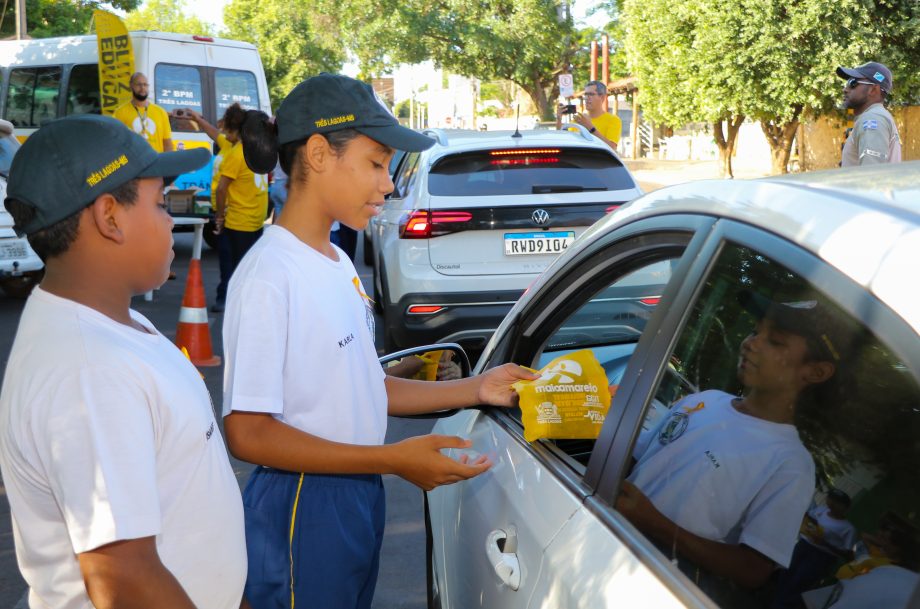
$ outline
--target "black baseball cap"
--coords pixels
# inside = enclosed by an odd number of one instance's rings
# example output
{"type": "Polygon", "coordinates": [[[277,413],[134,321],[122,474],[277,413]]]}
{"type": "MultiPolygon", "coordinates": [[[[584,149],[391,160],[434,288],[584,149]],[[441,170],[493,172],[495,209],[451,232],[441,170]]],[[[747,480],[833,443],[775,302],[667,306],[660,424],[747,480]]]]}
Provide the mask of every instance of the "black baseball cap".
{"type": "Polygon", "coordinates": [[[413,152],[427,149],[435,143],[433,139],[400,125],[397,120],[376,95],[370,85],[346,76],[322,73],[300,83],[284,98],[275,116],[279,144],[285,144],[307,138],[315,133],[325,133],[346,129],[353,129],[378,142],[394,149],[413,152]]]}
{"type": "Polygon", "coordinates": [[[839,78],[847,79],[854,78],[879,84],[884,91],[891,92],[893,88],[892,74],[888,67],[883,64],[876,62],[869,62],[853,68],[841,67],[837,67],[836,72],[839,78]]]}
{"type": "Polygon", "coordinates": [[[18,233],[27,235],[51,226],[88,206],[99,196],[113,190],[135,178],[172,177],[200,168],[207,164],[211,154],[205,149],[199,148],[175,152],[157,153],[146,140],[114,118],[97,115],[77,115],[47,122],[25,142],[15,155],[10,170],[7,189],[7,199],[15,199],[35,209],[35,216],[27,225],[15,227],[18,233]]]}
{"type": "Polygon", "coordinates": [[[843,321],[842,317],[817,295],[809,292],[771,299],[751,290],[743,290],[738,293],[737,298],[742,307],[759,319],[770,319],[780,329],[803,337],[815,347],[825,361],[839,362],[846,356],[855,337],[855,332],[843,321]]]}

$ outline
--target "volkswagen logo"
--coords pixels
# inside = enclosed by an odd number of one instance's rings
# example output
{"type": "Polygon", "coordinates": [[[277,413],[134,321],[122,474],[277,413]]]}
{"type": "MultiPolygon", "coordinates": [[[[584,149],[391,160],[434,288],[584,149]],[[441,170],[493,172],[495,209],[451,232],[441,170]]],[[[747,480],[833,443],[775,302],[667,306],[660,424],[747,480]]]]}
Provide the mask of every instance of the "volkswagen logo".
{"type": "Polygon", "coordinates": [[[548,212],[543,209],[537,209],[532,213],[531,217],[534,223],[538,225],[546,225],[549,221],[550,217],[548,212]]]}

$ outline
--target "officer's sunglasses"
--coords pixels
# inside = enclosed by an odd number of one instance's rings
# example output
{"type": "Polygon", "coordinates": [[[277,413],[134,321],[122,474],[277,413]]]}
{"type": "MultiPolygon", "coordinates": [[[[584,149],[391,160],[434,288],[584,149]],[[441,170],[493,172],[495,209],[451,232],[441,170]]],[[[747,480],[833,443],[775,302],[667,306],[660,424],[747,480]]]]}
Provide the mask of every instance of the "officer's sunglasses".
{"type": "Polygon", "coordinates": [[[851,78],[846,81],[846,85],[845,85],[847,89],[853,89],[860,84],[872,85],[876,85],[880,83],[856,79],[858,78],[851,78]]]}

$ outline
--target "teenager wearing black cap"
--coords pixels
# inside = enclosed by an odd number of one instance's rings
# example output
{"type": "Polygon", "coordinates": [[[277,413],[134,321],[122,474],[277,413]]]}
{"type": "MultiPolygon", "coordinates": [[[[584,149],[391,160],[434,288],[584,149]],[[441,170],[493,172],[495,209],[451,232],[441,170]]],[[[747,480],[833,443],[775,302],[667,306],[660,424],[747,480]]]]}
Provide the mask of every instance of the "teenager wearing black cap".
{"type": "Polygon", "coordinates": [[[441,454],[440,449],[470,447],[470,443],[457,437],[423,436],[384,446],[387,415],[413,414],[485,403],[510,407],[517,397],[510,385],[518,379],[536,376],[511,363],[470,379],[433,383],[384,376],[375,348],[373,307],[348,256],[330,241],[330,227],[335,220],[359,230],[379,211],[393,185],[387,169],[394,149],[421,151],[434,144],[430,138],[400,126],[365,83],[343,76],[321,74],[297,85],[280,106],[274,123],[265,123],[257,133],[244,126],[242,137],[247,162],[257,173],[271,169],[278,158],[289,178],[287,203],[277,225],[270,226],[240,264],[230,282],[223,329],[226,364],[223,413],[230,449],[237,457],[259,465],[243,493],[250,567],[245,595],[254,608],[305,606],[315,609],[371,607],[384,527],[384,496],[380,474],[396,474],[425,489],[474,477],[490,467],[486,459],[458,462],[441,454]]]}
{"type": "Polygon", "coordinates": [[[15,156],[10,172],[6,206],[46,265],[46,274],[25,305],[7,366],[0,397],[0,465],[11,508],[18,563],[30,590],[30,606],[72,609],[87,607],[150,607],[236,609],[240,606],[246,569],[243,514],[239,492],[202,378],[185,356],[143,316],[130,309],[131,298],[160,286],[166,280],[172,258],[172,221],[163,202],[163,179],[205,166],[209,154],[202,149],[158,154],[141,138],[110,117],[83,115],[50,122],[32,135],[15,156]]]}
{"type": "Polygon", "coordinates": [[[875,62],[870,62],[854,68],[838,67],[836,71],[837,76],[845,80],[844,93],[844,107],[853,110],[855,115],[853,129],[849,134],[843,148],[841,166],[851,166],[901,162],[901,143],[897,127],[892,116],[883,103],[893,90],[893,82],[891,72],[885,65],[875,62]]]}
{"type": "Polygon", "coordinates": [[[660,424],[641,435],[633,453],[637,461],[615,505],[637,528],[707,573],[730,580],[748,589],[762,586],[776,566],[788,566],[797,540],[800,522],[814,494],[815,466],[795,427],[795,414],[806,393],[832,380],[846,352],[850,336],[842,329],[836,317],[818,297],[770,300],[746,291],[739,294],[739,302],[760,320],[741,345],[736,374],[745,391],[740,397],[713,389],[687,396],[674,405],[660,424]]]}

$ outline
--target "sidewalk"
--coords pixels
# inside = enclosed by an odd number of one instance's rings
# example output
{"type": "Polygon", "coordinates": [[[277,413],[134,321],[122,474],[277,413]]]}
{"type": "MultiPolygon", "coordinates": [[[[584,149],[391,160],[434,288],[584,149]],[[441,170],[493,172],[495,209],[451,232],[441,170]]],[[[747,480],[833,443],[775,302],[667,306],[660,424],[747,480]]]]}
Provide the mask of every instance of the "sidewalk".
{"type": "MultiPolygon", "coordinates": [[[[625,164],[633,174],[644,191],[649,192],[667,186],[698,180],[721,178],[718,160],[700,161],[677,161],[646,159],[622,159],[625,164]]],[[[755,169],[736,164],[733,168],[736,179],[746,179],[763,177],[768,174],[759,169],[755,169]]]]}

